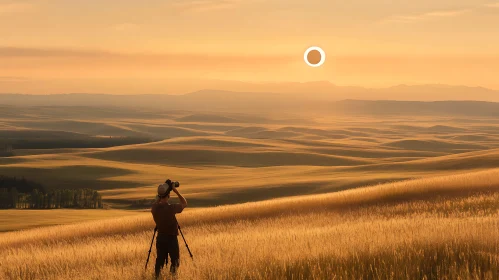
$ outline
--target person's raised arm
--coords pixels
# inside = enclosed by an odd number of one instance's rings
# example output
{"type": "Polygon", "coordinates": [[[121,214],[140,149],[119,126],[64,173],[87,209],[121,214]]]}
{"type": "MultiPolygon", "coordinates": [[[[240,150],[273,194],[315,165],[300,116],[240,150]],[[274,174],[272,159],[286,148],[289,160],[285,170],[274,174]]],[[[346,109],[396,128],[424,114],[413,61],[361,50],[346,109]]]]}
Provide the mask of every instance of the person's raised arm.
{"type": "Polygon", "coordinates": [[[177,188],[173,187],[173,189],[172,189],[175,194],[179,197],[180,203],[182,206],[182,208],[185,208],[187,206],[187,202],[185,198],[180,194],[177,188]]]}

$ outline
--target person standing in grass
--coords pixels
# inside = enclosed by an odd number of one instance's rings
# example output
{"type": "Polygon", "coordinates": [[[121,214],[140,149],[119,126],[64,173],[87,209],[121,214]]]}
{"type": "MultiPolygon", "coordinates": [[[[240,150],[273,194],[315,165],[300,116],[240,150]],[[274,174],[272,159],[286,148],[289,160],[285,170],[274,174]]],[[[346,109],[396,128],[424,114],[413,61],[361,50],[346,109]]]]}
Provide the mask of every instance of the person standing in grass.
{"type": "Polygon", "coordinates": [[[187,201],[179,192],[175,185],[168,179],[166,183],[158,186],[158,199],[152,206],[151,212],[158,232],[156,243],[157,255],[155,266],[155,272],[156,278],[158,278],[162,268],[164,267],[165,263],[168,264],[168,254],[170,257],[171,263],[170,270],[171,274],[175,274],[180,264],[179,261],[179,245],[177,237],[178,235],[178,225],[175,214],[182,212],[187,205],[187,201]],[[180,203],[170,204],[168,201],[170,197],[170,189],[179,197],[180,203]]]}

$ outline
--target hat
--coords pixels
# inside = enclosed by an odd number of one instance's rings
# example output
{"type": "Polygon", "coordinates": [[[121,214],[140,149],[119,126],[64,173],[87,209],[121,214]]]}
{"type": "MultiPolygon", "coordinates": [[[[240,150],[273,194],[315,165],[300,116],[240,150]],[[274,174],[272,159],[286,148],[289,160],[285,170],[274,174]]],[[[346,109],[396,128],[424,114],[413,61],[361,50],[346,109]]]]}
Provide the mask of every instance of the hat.
{"type": "Polygon", "coordinates": [[[164,184],[159,185],[157,190],[158,192],[158,196],[163,197],[167,196],[168,194],[168,187],[169,187],[166,183],[164,184]]]}

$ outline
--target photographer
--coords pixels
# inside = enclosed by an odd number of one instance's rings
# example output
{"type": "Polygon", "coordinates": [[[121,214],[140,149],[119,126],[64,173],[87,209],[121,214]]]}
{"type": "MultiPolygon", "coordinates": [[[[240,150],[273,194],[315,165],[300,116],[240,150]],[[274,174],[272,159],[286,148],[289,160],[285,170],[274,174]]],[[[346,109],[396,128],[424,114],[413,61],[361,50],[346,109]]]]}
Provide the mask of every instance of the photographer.
{"type": "Polygon", "coordinates": [[[167,179],[166,183],[158,186],[158,200],[153,205],[151,211],[158,233],[156,243],[157,255],[155,267],[155,272],[156,278],[158,278],[161,270],[168,261],[168,254],[170,257],[171,262],[170,271],[174,275],[179,267],[179,246],[177,237],[178,235],[178,225],[175,214],[182,212],[187,205],[186,199],[181,195],[177,189],[179,185],[178,182],[173,182],[167,179]],[[171,204],[167,202],[170,197],[170,191],[172,191],[179,197],[180,203],[171,204]]]}

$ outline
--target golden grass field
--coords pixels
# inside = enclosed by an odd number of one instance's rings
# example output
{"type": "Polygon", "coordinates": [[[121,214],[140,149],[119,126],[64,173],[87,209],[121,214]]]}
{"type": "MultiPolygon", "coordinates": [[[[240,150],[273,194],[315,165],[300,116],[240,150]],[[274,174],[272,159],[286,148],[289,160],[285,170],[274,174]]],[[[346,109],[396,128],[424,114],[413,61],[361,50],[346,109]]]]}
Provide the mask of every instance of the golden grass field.
{"type": "MultiPolygon", "coordinates": [[[[423,179],[366,187],[326,194],[284,198],[244,204],[192,210],[178,216],[195,259],[190,261],[185,248],[181,247],[181,268],[178,279],[498,279],[499,272],[499,169],[464,174],[423,179]]],[[[154,225],[149,212],[139,215],[4,233],[0,233],[0,279],[151,279],[153,275],[154,251],[148,271],[143,270],[154,225]]]]}
{"type": "MultiPolygon", "coordinates": [[[[451,116],[370,118],[366,117],[322,116],[309,119],[272,119],[254,120],[247,116],[237,116],[242,123],[215,123],[204,121],[205,117],[194,114],[175,119],[158,114],[158,118],[92,118],[90,113],[87,118],[64,111],[65,120],[58,114],[27,120],[26,116],[0,118],[0,122],[7,128],[27,131],[38,129],[38,134],[60,131],[98,135],[131,136],[144,135],[159,139],[150,143],[104,148],[70,149],[34,149],[16,150],[14,157],[0,158],[0,175],[25,176],[54,188],[71,188],[88,187],[102,191],[104,202],[114,208],[127,208],[133,200],[154,197],[155,187],[169,177],[180,181],[183,192],[191,198],[191,206],[210,206],[255,201],[292,195],[324,193],[379,183],[497,167],[499,156],[499,126],[495,119],[475,118],[468,120],[451,116]]],[[[37,112],[29,112],[31,117],[37,112]]]]}
{"type": "Polygon", "coordinates": [[[91,188],[99,190],[110,210],[0,210],[0,279],[152,279],[155,251],[147,271],[143,269],[154,226],[148,209],[129,209],[133,200],[155,197],[156,186],[168,178],[182,182],[180,190],[189,202],[189,209],[177,216],[194,255],[194,261],[190,260],[181,240],[181,270],[178,279],[499,279],[499,153],[499,122],[493,118],[442,116],[389,116],[379,117],[313,116],[309,118],[287,119],[274,116],[227,115],[227,119],[187,113],[176,117],[148,112],[152,117],[108,116],[94,117],[83,108],[74,113],[62,108],[33,108],[23,115],[0,115],[0,133],[35,131],[41,137],[62,131],[102,137],[115,136],[145,136],[155,138],[152,142],[106,148],[17,149],[13,157],[0,157],[0,174],[26,177],[52,188],[91,188]]]}
{"type": "Polygon", "coordinates": [[[43,226],[66,224],[75,223],[85,221],[101,219],[113,217],[120,217],[138,214],[142,212],[136,211],[113,210],[113,209],[105,211],[97,209],[53,209],[49,210],[27,209],[10,209],[6,210],[1,210],[0,223],[0,232],[18,230],[43,226]]]}

